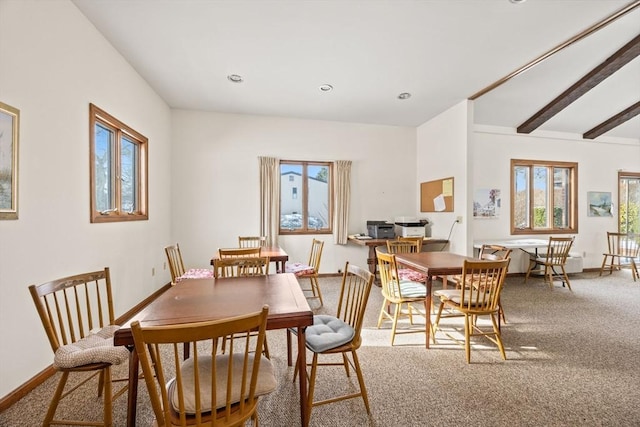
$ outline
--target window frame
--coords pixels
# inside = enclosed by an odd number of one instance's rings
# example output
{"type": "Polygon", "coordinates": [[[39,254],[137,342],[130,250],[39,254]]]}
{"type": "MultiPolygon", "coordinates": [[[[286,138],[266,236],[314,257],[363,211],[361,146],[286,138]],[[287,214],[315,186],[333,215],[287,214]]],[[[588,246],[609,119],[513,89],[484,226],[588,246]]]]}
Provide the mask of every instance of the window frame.
{"type": "MultiPolygon", "coordinates": [[[[510,174],[510,221],[511,235],[540,234],[574,234],[578,233],[578,163],[574,162],[511,159],[510,174]],[[534,206],[535,201],[534,196],[535,187],[533,184],[534,178],[533,167],[560,168],[564,168],[569,169],[569,186],[567,198],[568,226],[565,228],[559,228],[554,226],[553,218],[549,218],[551,226],[547,228],[533,228],[535,211],[534,206]],[[515,221],[516,217],[515,170],[516,167],[525,167],[529,168],[529,174],[527,186],[529,194],[529,226],[521,228],[516,226],[515,221]]],[[[546,191],[551,194],[546,198],[553,200],[553,188],[546,187],[546,191]]],[[[548,182],[552,182],[553,178],[553,173],[551,173],[548,182]]]]}
{"type": "Polygon", "coordinates": [[[89,111],[90,151],[90,223],[103,223],[148,220],[148,138],[136,131],[97,106],[91,103],[89,111]],[[110,209],[102,211],[97,210],[96,177],[95,157],[96,153],[96,125],[104,126],[114,133],[114,152],[111,156],[111,162],[110,179],[113,185],[113,192],[110,209]],[[137,209],[131,212],[122,210],[122,190],[121,185],[116,185],[122,169],[121,154],[121,142],[123,138],[137,146],[138,150],[135,166],[136,183],[135,190],[135,198],[137,202],[137,209]]]}
{"type": "Polygon", "coordinates": [[[622,219],[623,215],[628,215],[629,209],[629,200],[625,203],[622,202],[622,193],[621,195],[622,180],[640,180],[640,172],[630,172],[618,171],[617,189],[618,195],[618,207],[617,211],[618,221],[618,232],[631,233],[639,233],[640,230],[637,231],[633,230],[629,231],[628,228],[629,220],[627,216],[627,224],[625,224],[625,229],[623,232],[623,228],[622,219]],[[623,209],[623,204],[625,206],[623,209]]]}
{"type": "Polygon", "coordinates": [[[319,234],[333,234],[333,216],[334,202],[333,191],[334,169],[334,163],[330,161],[309,161],[287,160],[280,160],[278,167],[281,176],[282,165],[295,165],[302,166],[302,175],[301,188],[298,188],[296,200],[301,200],[302,210],[302,221],[303,227],[295,230],[285,229],[281,227],[282,210],[282,186],[280,186],[279,195],[279,222],[278,227],[279,231],[279,235],[296,235],[319,234]],[[309,208],[308,203],[308,182],[309,178],[307,170],[309,166],[326,166],[328,169],[328,220],[328,227],[320,229],[309,228],[308,221],[308,212],[309,208]]]}

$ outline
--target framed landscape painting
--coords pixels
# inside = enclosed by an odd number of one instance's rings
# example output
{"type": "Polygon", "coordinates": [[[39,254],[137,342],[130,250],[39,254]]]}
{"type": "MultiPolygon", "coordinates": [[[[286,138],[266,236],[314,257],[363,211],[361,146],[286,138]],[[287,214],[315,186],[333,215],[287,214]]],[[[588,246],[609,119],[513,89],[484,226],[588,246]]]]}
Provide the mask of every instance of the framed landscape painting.
{"type": "Polygon", "coordinates": [[[4,103],[0,102],[0,220],[5,219],[18,219],[18,149],[19,127],[19,110],[4,103]]]}
{"type": "Polygon", "coordinates": [[[612,211],[611,192],[587,192],[588,206],[588,217],[612,217],[612,211]]]}

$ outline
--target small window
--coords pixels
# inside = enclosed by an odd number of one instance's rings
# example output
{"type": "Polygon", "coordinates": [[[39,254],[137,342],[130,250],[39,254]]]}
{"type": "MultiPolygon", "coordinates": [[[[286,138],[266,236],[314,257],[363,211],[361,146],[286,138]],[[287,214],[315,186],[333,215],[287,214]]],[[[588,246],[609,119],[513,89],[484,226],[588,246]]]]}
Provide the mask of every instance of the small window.
{"type": "Polygon", "coordinates": [[[511,234],[524,234],[577,233],[577,163],[522,160],[511,160],[511,234]]]}
{"type": "Polygon", "coordinates": [[[619,232],[624,233],[640,233],[640,173],[624,172],[618,172],[619,187],[618,192],[618,204],[619,232]]]}
{"type": "Polygon", "coordinates": [[[148,220],[147,163],[147,151],[148,139],[115,118],[94,105],[90,103],[90,125],[91,219],[91,223],[139,220],[148,220]]]}
{"type": "Polygon", "coordinates": [[[331,220],[332,216],[331,196],[332,192],[332,162],[308,162],[280,161],[281,180],[280,199],[280,234],[306,234],[332,233],[332,228],[331,220]]]}

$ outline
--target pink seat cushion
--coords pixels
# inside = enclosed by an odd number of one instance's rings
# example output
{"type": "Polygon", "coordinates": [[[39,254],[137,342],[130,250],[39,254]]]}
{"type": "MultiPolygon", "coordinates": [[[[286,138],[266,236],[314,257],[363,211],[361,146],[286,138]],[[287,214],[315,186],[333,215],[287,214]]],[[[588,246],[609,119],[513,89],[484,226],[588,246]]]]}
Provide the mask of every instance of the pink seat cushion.
{"type": "Polygon", "coordinates": [[[297,276],[303,276],[308,275],[316,273],[315,272],[314,268],[306,264],[300,263],[287,263],[285,269],[287,273],[293,273],[297,276]]]}
{"type": "Polygon", "coordinates": [[[398,269],[398,273],[400,280],[406,280],[416,282],[426,283],[427,279],[424,274],[411,269],[405,268],[398,269]]]}
{"type": "Polygon", "coordinates": [[[190,269],[180,276],[176,278],[176,283],[177,283],[183,280],[192,279],[213,278],[213,271],[210,269],[190,269]]]}

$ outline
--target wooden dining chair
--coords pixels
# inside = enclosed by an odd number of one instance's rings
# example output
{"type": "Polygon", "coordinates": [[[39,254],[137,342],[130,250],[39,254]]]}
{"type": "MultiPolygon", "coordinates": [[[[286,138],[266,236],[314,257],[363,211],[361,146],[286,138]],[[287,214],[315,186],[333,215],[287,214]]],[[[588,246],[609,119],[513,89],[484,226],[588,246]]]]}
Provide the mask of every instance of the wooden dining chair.
{"type": "Polygon", "coordinates": [[[220,259],[226,258],[243,257],[261,257],[261,247],[245,247],[243,248],[219,248],[218,253],[220,259]]]}
{"type": "Polygon", "coordinates": [[[566,284],[569,290],[571,290],[569,279],[567,275],[565,267],[567,259],[570,250],[574,241],[574,237],[556,237],[550,236],[547,248],[546,253],[540,254],[531,260],[525,278],[525,284],[531,273],[543,273],[545,282],[553,289],[554,278],[557,278],[561,280],[563,286],[566,284]]]}
{"type": "Polygon", "coordinates": [[[640,235],[629,233],[607,232],[608,251],[602,255],[604,256],[599,275],[600,277],[604,271],[608,271],[611,275],[614,270],[619,270],[623,268],[630,268],[633,280],[636,281],[640,276],[636,262],[640,257],[640,235]]]}
{"type": "Polygon", "coordinates": [[[267,246],[267,236],[238,236],[239,244],[239,248],[258,247],[263,247],[267,246]]]}
{"type": "Polygon", "coordinates": [[[464,317],[465,352],[467,364],[471,362],[471,337],[476,336],[483,336],[487,338],[498,346],[502,359],[507,360],[498,323],[500,295],[503,287],[510,259],[493,261],[474,261],[464,260],[462,282],[470,286],[463,286],[451,293],[444,293],[434,292],[435,296],[440,298],[440,304],[433,327],[432,341],[436,343],[436,333],[440,328],[440,319],[452,317],[464,317]],[[479,316],[489,316],[492,324],[492,330],[480,328],[477,321],[479,316]]]}
{"type": "MultiPolygon", "coordinates": [[[[371,413],[363,375],[356,351],[362,344],[361,331],[363,325],[365,312],[370,292],[375,276],[370,272],[347,262],[344,269],[336,315],[315,315],[313,325],[306,328],[305,336],[306,346],[313,354],[310,373],[305,372],[309,379],[308,406],[308,418],[314,407],[343,400],[362,397],[367,413],[371,413]],[[343,366],[346,372],[347,377],[350,377],[350,365],[356,373],[360,390],[343,395],[333,397],[318,401],[314,401],[314,393],[316,384],[317,370],[319,366],[343,366]],[[335,361],[320,362],[320,357],[332,357],[339,354],[342,356],[342,363],[335,361]]],[[[291,362],[292,335],[297,333],[296,329],[287,329],[288,358],[291,362]]],[[[298,363],[296,363],[294,373],[294,382],[298,371],[298,363]]]]}
{"type": "Polygon", "coordinates": [[[214,260],[214,278],[236,277],[257,276],[269,275],[269,257],[256,257],[250,256],[248,257],[242,257],[220,258],[214,260]]]}
{"type": "Polygon", "coordinates": [[[395,254],[385,253],[376,248],[381,285],[381,290],[384,300],[378,319],[377,328],[379,329],[385,319],[391,320],[392,324],[391,337],[391,345],[394,345],[395,337],[397,333],[424,333],[426,337],[426,328],[422,330],[410,329],[397,331],[397,324],[400,317],[404,316],[408,317],[410,324],[413,325],[413,315],[424,315],[411,304],[418,303],[426,304],[426,295],[427,289],[424,283],[402,280],[399,275],[395,254]],[[390,314],[390,309],[394,305],[393,314],[390,314]]]}
{"type": "MultiPolygon", "coordinates": [[[[269,275],[269,257],[232,257],[230,258],[222,258],[214,260],[214,276],[216,279],[223,278],[257,276],[269,275]]],[[[264,349],[264,355],[270,359],[269,347],[265,338],[264,349]]],[[[225,351],[226,347],[226,341],[222,341],[222,350],[225,351]]]]}
{"type": "MultiPolygon", "coordinates": [[[[422,243],[422,238],[411,238],[407,237],[403,238],[400,237],[395,240],[387,240],[387,252],[392,254],[407,253],[417,253],[421,251],[422,243]]],[[[405,280],[423,283],[426,283],[427,279],[426,275],[413,269],[398,267],[398,273],[401,280],[405,280]]]]}
{"type": "Polygon", "coordinates": [[[112,407],[113,401],[127,390],[126,384],[113,394],[112,381],[127,381],[127,378],[112,380],[112,366],[129,362],[129,351],[125,346],[113,346],[113,334],[120,328],[115,323],[112,292],[109,268],[67,277],[42,284],[29,286],[29,290],[54,354],[53,366],[61,375],[42,426],[58,425],[113,426],[112,407]],[[58,405],[62,399],[96,376],[99,375],[97,395],[104,398],[103,422],[81,420],[54,419],[58,405]],[[81,380],[65,392],[65,386],[69,377],[72,373],[81,380]],[[93,376],[85,376],[89,372],[94,372],[93,376]]]}
{"type": "Polygon", "coordinates": [[[270,360],[260,354],[265,341],[268,306],[264,306],[261,311],[215,321],[158,326],[147,326],[137,321],[131,324],[132,334],[140,361],[155,418],[155,425],[163,427],[188,426],[202,426],[217,427],[244,426],[246,421],[251,420],[258,426],[258,402],[260,397],[274,391],[277,385],[274,367],[270,360]],[[180,350],[183,342],[187,342],[194,351],[192,356],[184,361],[180,350]],[[231,344],[224,354],[219,351],[220,344],[225,340],[231,344]],[[252,331],[257,331],[257,340],[249,340],[252,331]]]}
{"type": "Polygon", "coordinates": [[[210,269],[193,268],[185,270],[180,248],[178,242],[174,245],[169,245],[164,248],[168,261],[171,277],[171,283],[174,285],[182,280],[198,278],[209,278],[213,277],[213,271],[210,269]]]}
{"type": "Polygon", "coordinates": [[[301,263],[286,263],[285,272],[294,274],[299,278],[308,278],[310,282],[310,288],[303,288],[303,292],[312,294],[306,298],[313,299],[318,299],[321,307],[323,305],[323,301],[318,279],[318,275],[319,271],[324,242],[313,238],[309,259],[307,264],[301,263]]]}

